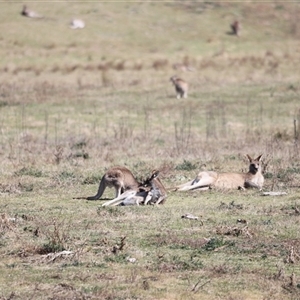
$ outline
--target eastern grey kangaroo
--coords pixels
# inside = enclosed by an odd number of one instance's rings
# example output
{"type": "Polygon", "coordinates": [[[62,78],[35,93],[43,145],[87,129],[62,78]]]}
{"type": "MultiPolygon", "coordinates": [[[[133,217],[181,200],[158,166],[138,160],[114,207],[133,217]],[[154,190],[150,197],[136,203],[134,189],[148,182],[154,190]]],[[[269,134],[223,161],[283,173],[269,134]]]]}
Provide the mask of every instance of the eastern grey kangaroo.
{"type": "Polygon", "coordinates": [[[177,187],[177,190],[182,191],[193,190],[195,189],[206,190],[213,187],[224,189],[253,188],[262,189],[264,181],[264,178],[262,172],[262,164],[261,159],[262,155],[258,156],[256,159],[252,159],[247,153],[247,157],[249,161],[249,171],[246,173],[219,173],[212,171],[203,171],[198,174],[195,179],[189,182],[184,184],[177,187]]]}
{"type": "Polygon", "coordinates": [[[30,11],[26,5],[24,5],[22,11],[21,10],[21,15],[26,17],[33,18],[42,18],[44,17],[31,10],[30,11]]]}
{"type": "Polygon", "coordinates": [[[91,200],[98,200],[102,195],[106,188],[107,187],[111,187],[115,188],[116,192],[116,197],[120,196],[123,193],[128,190],[131,190],[138,191],[139,189],[140,184],[139,183],[135,178],[131,171],[127,168],[123,166],[116,166],[107,170],[105,174],[103,176],[100,182],[97,194],[95,196],[91,196],[84,199],[91,200]]]}
{"type": "Polygon", "coordinates": [[[182,98],[187,98],[188,94],[188,83],[182,79],[177,77],[176,75],[170,78],[170,81],[174,84],[175,88],[176,94],[177,99],[182,98]]]}
{"type": "Polygon", "coordinates": [[[158,177],[159,173],[159,170],[154,170],[149,178],[145,180],[141,186],[139,191],[134,190],[130,190],[126,191],[118,197],[112,200],[106,202],[101,206],[112,206],[121,205],[125,206],[130,205],[142,205],[153,204],[158,205],[164,203],[167,197],[167,193],[165,188],[158,177]]]}
{"type": "Polygon", "coordinates": [[[238,36],[239,36],[240,32],[240,25],[239,20],[238,22],[237,20],[233,22],[230,26],[232,30],[232,34],[238,36]]]}

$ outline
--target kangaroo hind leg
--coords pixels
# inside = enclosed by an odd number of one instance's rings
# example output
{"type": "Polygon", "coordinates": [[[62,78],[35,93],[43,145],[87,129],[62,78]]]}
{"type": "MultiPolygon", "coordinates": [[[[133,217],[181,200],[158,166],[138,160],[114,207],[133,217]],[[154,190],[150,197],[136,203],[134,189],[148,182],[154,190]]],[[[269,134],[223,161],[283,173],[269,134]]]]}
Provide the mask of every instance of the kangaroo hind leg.
{"type": "Polygon", "coordinates": [[[185,191],[197,189],[200,190],[205,190],[209,189],[209,187],[215,183],[216,179],[216,178],[207,172],[202,172],[198,174],[198,175],[188,186],[186,183],[186,185],[179,189],[179,191],[185,191]]]}

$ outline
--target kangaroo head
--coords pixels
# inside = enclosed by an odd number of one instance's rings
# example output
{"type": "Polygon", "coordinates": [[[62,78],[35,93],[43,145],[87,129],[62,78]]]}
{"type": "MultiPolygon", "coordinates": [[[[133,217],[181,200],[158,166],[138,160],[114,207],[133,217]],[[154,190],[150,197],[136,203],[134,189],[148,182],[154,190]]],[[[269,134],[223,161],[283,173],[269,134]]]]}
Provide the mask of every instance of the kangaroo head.
{"type": "Polygon", "coordinates": [[[158,170],[154,170],[153,169],[151,178],[154,179],[154,178],[158,177],[160,171],[158,170]]]}
{"type": "Polygon", "coordinates": [[[151,176],[149,177],[144,181],[143,180],[142,186],[147,187],[147,186],[151,186],[151,184],[152,180],[156,178],[156,176],[157,178],[159,174],[159,170],[153,170],[151,176]]]}
{"type": "Polygon", "coordinates": [[[159,170],[153,170],[151,176],[147,179],[151,184],[151,181],[157,177],[158,177],[159,173],[159,170]]]}
{"type": "Polygon", "coordinates": [[[250,164],[249,167],[249,171],[250,173],[255,174],[259,171],[261,171],[261,160],[262,154],[260,155],[255,159],[251,158],[250,155],[247,154],[247,158],[248,158],[250,164]]]}
{"type": "Polygon", "coordinates": [[[148,184],[146,183],[150,184],[152,180],[158,176],[159,174],[159,170],[153,170],[150,177],[147,178],[144,182],[144,184],[148,184]]]}
{"type": "Polygon", "coordinates": [[[170,81],[174,83],[178,78],[177,75],[175,75],[171,77],[170,80],[170,81]]]}

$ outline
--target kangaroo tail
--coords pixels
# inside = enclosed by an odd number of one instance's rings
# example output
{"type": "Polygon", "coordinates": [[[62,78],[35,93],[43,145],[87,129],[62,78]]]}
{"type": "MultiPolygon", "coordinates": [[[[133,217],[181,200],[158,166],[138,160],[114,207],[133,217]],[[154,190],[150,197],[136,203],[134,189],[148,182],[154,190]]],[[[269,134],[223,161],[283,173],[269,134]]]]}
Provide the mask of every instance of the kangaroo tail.
{"type": "Polygon", "coordinates": [[[89,200],[98,200],[102,195],[106,187],[105,176],[106,175],[104,175],[101,180],[99,186],[97,194],[94,196],[90,196],[85,199],[89,200]]]}

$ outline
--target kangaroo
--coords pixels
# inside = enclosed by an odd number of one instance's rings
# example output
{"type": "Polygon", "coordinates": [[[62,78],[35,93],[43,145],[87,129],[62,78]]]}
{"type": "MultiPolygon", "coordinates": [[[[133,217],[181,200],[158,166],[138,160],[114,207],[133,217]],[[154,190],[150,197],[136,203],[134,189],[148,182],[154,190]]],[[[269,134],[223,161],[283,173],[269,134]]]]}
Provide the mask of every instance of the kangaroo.
{"type": "Polygon", "coordinates": [[[112,200],[106,202],[101,206],[113,206],[120,205],[124,206],[131,205],[141,205],[154,204],[158,205],[164,203],[167,197],[166,189],[165,188],[158,177],[159,173],[159,170],[154,170],[149,178],[145,180],[141,187],[140,187],[139,191],[133,190],[126,191],[118,197],[112,200]]]}
{"type": "Polygon", "coordinates": [[[33,18],[42,18],[44,17],[40,15],[35,12],[28,9],[26,5],[24,5],[22,11],[21,10],[21,15],[26,17],[33,18]]]}
{"type": "Polygon", "coordinates": [[[247,153],[247,157],[249,161],[249,171],[246,173],[219,173],[212,171],[203,171],[199,173],[195,179],[185,184],[178,186],[176,190],[183,191],[192,190],[196,189],[203,190],[207,190],[213,187],[224,189],[235,189],[256,188],[261,190],[264,182],[264,178],[262,172],[262,166],[261,159],[262,155],[258,156],[256,159],[252,159],[247,153]]]}
{"type": "MultiPolygon", "coordinates": [[[[122,193],[128,190],[132,190],[137,191],[139,190],[139,185],[140,185],[130,170],[125,167],[121,166],[115,166],[106,171],[106,172],[103,176],[100,182],[97,194],[95,196],[91,196],[83,199],[91,200],[98,200],[102,195],[106,188],[107,187],[114,187],[116,191],[116,196],[114,197],[119,197],[122,193]]],[[[83,198],[76,198],[78,199],[82,199],[83,198]]]]}
{"type": "Polygon", "coordinates": [[[238,36],[239,36],[240,26],[239,21],[235,20],[237,21],[235,21],[230,25],[232,30],[232,34],[238,36]]]}
{"type": "Polygon", "coordinates": [[[83,29],[85,26],[85,22],[83,20],[79,19],[73,19],[70,24],[70,28],[73,29],[83,29]]]}
{"type": "Polygon", "coordinates": [[[155,205],[163,204],[165,203],[167,196],[167,192],[164,186],[160,180],[158,176],[159,176],[159,170],[153,170],[152,175],[145,181],[146,187],[149,183],[151,187],[151,188],[145,200],[145,205],[150,204],[157,204],[155,205]]]}
{"type": "Polygon", "coordinates": [[[188,94],[188,83],[182,79],[177,77],[176,75],[175,75],[171,77],[170,80],[174,85],[175,86],[176,94],[177,99],[183,98],[187,98],[188,94]]]}
{"type": "Polygon", "coordinates": [[[119,205],[124,206],[135,205],[139,205],[144,204],[145,199],[149,193],[145,190],[138,191],[134,190],[128,190],[121,194],[120,196],[106,202],[101,205],[104,206],[115,206],[119,205]]]}

